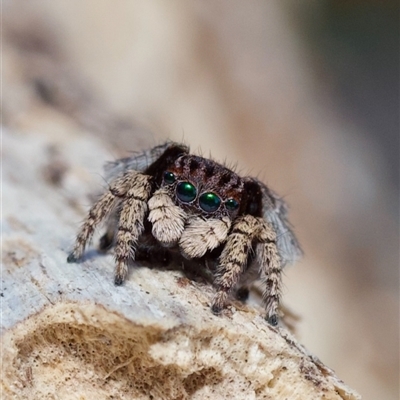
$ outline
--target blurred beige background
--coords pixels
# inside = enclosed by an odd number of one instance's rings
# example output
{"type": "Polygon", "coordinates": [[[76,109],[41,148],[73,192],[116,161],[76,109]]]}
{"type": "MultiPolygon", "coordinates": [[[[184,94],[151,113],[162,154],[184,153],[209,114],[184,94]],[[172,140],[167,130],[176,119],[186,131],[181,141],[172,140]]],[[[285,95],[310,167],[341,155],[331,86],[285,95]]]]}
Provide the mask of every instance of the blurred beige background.
{"type": "Polygon", "coordinates": [[[398,78],[398,5],[393,2],[322,1],[318,2],[210,0],[196,1],[172,0],[35,0],[3,0],[3,81],[2,112],[4,125],[22,131],[44,131],[52,144],[52,132],[63,131],[65,135],[84,133],[100,136],[110,147],[110,159],[141,147],[146,148],[167,138],[188,143],[194,151],[236,164],[240,172],[259,176],[291,205],[291,219],[305,253],[304,259],[286,271],[284,302],[302,317],[297,330],[300,340],[347,383],[362,394],[364,399],[397,399],[399,374],[398,187],[398,78]]]}

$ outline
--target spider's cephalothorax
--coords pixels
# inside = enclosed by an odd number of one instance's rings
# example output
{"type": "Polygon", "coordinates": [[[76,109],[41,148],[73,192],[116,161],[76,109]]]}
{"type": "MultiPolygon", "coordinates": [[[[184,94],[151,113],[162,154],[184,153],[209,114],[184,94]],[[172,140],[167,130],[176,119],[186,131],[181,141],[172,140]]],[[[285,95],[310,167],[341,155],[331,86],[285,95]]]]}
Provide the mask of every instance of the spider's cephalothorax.
{"type": "Polygon", "coordinates": [[[214,313],[219,313],[225,306],[229,293],[233,290],[243,294],[255,279],[261,279],[264,285],[264,298],[267,319],[272,325],[277,325],[281,283],[281,271],[286,264],[301,255],[301,250],[287,222],[285,203],[256,178],[241,177],[229,169],[209,159],[190,154],[186,146],[171,141],[136,156],[119,160],[106,166],[107,178],[110,182],[109,190],[93,205],[76,239],[74,249],[68,258],[69,263],[76,261],[82,256],[86,244],[91,238],[97,225],[104,219],[108,219],[107,230],[100,243],[102,250],[115,245],[116,268],[115,273],[115,284],[122,284],[127,274],[129,260],[144,251],[152,254],[179,253],[186,259],[197,261],[206,268],[211,268],[216,291],[211,308],[214,313]]]}

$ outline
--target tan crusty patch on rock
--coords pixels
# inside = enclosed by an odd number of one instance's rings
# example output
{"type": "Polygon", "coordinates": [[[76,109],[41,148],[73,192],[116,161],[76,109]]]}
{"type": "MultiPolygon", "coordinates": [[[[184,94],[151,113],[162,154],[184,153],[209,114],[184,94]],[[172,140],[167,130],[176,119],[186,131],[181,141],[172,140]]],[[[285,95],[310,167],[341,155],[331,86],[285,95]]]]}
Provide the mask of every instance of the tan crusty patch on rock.
{"type": "Polygon", "coordinates": [[[59,303],[45,309],[16,326],[2,337],[4,374],[2,382],[4,398],[35,399],[44,398],[79,399],[250,399],[357,399],[349,393],[339,394],[332,381],[323,375],[307,356],[287,345],[287,341],[266,326],[266,332],[260,332],[259,341],[255,335],[243,336],[234,331],[222,327],[218,329],[199,329],[183,326],[167,329],[156,325],[140,326],[113,312],[94,304],[59,303]],[[282,347],[276,345],[277,353],[271,353],[270,340],[282,340],[282,347]]]}

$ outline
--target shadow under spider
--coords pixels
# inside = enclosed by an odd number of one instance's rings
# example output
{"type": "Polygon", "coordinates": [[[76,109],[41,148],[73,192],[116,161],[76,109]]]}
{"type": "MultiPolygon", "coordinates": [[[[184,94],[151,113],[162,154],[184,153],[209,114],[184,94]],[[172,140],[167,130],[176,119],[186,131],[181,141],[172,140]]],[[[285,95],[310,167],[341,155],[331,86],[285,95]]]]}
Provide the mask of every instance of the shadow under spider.
{"type": "MultiPolygon", "coordinates": [[[[169,270],[181,272],[188,280],[203,284],[213,285],[214,279],[214,274],[218,264],[218,260],[224,246],[221,246],[201,258],[197,259],[187,259],[182,256],[178,248],[165,248],[158,244],[152,236],[145,234],[135,253],[135,259],[129,262],[130,267],[128,274],[134,273],[135,268],[144,267],[161,271],[169,270]]],[[[98,246],[98,250],[92,250],[87,253],[83,260],[87,260],[107,254],[112,248],[114,243],[114,237],[107,231],[100,239],[98,246]]],[[[233,292],[233,297],[244,303],[249,298],[249,289],[246,287],[242,287],[233,292]]]]}

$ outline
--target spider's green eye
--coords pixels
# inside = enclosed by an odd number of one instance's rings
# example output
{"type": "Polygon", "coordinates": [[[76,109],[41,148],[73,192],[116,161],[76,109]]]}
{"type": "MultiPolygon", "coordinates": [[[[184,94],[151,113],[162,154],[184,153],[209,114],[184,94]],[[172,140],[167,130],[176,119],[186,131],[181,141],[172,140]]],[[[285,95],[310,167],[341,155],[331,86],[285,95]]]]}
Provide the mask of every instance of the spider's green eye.
{"type": "Polygon", "coordinates": [[[212,193],[205,193],[200,196],[199,200],[199,204],[202,209],[207,212],[212,212],[216,211],[219,207],[221,203],[220,199],[216,194],[212,193]]]}
{"type": "Polygon", "coordinates": [[[189,202],[193,201],[196,197],[197,193],[197,191],[194,185],[193,185],[189,182],[181,182],[177,185],[176,192],[178,197],[181,201],[185,202],[189,202]]]}
{"type": "Polygon", "coordinates": [[[225,203],[226,208],[230,211],[232,211],[236,210],[239,206],[239,201],[238,203],[235,199],[231,198],[232,199],[228,199],[225,203]]]}
{"type": "Polygon", "coordinates": [[[166,171],[163,176],[164,180],[165,183],[170,184],[174,183],[176,179],[175,175],[172,172],[166,171]]]}

